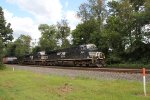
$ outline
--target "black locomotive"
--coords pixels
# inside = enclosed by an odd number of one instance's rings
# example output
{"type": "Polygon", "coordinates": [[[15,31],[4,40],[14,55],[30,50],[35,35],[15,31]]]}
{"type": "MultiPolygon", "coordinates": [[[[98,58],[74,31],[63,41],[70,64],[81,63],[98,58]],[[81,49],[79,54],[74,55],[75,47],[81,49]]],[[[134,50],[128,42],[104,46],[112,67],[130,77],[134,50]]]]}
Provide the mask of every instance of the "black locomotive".
{"type": "Polygon", "coordinates": [[[84,45],[81,45],[74,47],[63,49],[51,51],[45,53],[43,50],[43,52],[39,52],[35,55],[27,55],[22,59],[20,63],[24,64],[28,64],[45,65],[65,65],[82,66],[96,66],[100,67],[104,66],[104,62],[105,56],[102,52],[98,52],[98,51],[97,47],[93,44],[88,44],[84,45]]]}

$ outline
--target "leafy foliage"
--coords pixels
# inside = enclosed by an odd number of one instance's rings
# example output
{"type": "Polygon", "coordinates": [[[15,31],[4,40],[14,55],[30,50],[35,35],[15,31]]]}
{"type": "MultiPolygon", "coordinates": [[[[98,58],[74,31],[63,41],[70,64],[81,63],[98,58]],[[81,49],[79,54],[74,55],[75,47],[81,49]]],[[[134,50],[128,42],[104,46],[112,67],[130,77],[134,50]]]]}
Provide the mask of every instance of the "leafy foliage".
{"type": "Polygon", "coordinates": [[[62,48],[66,48],[70,46],[70,43],[68,39],[67,38],[69,35],[70,37],[70,26],[69,28],[67,20],[63,19],[63,20],[60,21],[62,22],[57,22],[57,25],[51,25],[43,24],[39,25],[39,30],[41,31],[41,35],[42,35],[39,42],[40,45],[35,48],[33,52],[41,50],[45,50],[46,52],[49,51],[62,48]]]}
{"type": "Polygon", "coordinates": [[[8,43],[6,48],[5,49],[5,56],[12,57],[16,57],[20,59],[21,58],[25,55],[32,53],[31,52],[31,46],[30,45],[31,41],[31,37],[28,35],[20,35],[20,37],[13,42],[10,42],[8,43]]]}
{"type": "MultiPolygon", "coordinates": [[[[146,32],[144,29],[145,25],[146,25],[150,22],[146,21],[150,19],[149,18],[145,16],[147,12],[146,9],[147,9],[146,6],[144,6],[145,3],[149,3],[143,0],[137,2],[137,0],[121,0],[120,2],[114,1],[108,3],[108,4],[110,8],[110,13],[108,18],[107,21],[106,29],[105,30],[107,31],[106,34],[112,34],[112,32],[114,37],[116,33],[118,34],[116,38],[105,36],[108,38],[109,46],[113,49],[113,53],[116,55],[118,55],[119,59],[121,56],[122,60],[120,61],[124,60],[129,62],[132,61],[141,63],[142,60],[150,58],[150,55],[149,57],[144,55],[144,53],[148,54],[148,50],[149,50],[146,46],[150,44],[146,44],[142,41],[144,41],[145,35],[148,31],[146,32]],[[114,39],[113,41],[109,41],[113,39],[114,39]]],[[[144,62],[148,63],[148,60],[147,60],[144,62]]]]}
{"type": "Polygon", "coordinates": [[[40,45],[42,50],[47,50],[45,51],[49,50],[52,50],[56,48],[56,27],[54,25],[50,25],[50,26],[46,24],[41,24],[39,27],[40,32],[41,30],[41,35],[42,35],[39,42],[40,45]]]}
{"type": "Polygon", "coordinates": [[[7,43],[7,42],[12,40],[13,39],[12,32],[13,34],[13,30],[10,28],[11,24],[9,22],[7,25],[5,18],[4,17],[4,13],[2,8],[0,6],[0,38],[1,38],[3,43],[7,43]]]}
{"type": "Polygon", "coordinates": [[[13,39],[12,32],[13,34],[13,30],[11,29],[11,25],[9,22],[8,25],[4,17],[4,13],[2,7],[0,7],[0,68],[2,68],[3,67],[2,62],[2,58],[4,55],[4,54],[3,50],[6,44],[13,39]]]}
{"type": "Polygon", "coordinates": [[[35,54],[40,51],[42,50],[40,46],[36,46],[32,49],[32,53],[35,54]]]}
{"type": "Polygon", "coordinates": [[[3,52],[3,47],[4,47],[1,37],[0,39],[0,53],[1,51],[0,56],[0,64],[2,62],[3,52]]]}
{"type": "Polygon", "coordinates": [[[25,55],[30,53],[31,52],[30,47],[31,37],[27,35],[22,35],[14,42],[16,47],[15,49],[15,53],[16,57],[20,57],[19,58],[25,55]]]}
{"type": "Polygon", "coordinates": [[[56,35],[58,40],[56,41],[59,41],[60,39],[61,43],[61,48],[66,48],[70,46],[69,40],[67,38],[70,34],[70,26],[69,28],[67,20],[63,19],[63,20],[60,21],[62,22],[57,22],[57,34],[56,35]]]}
{"type": "Polygon", "coordinates": [[[98,31],[98,22],[97,24],[96,20],[92,19],[94,20],[89,20],[84,23],[78,25],[74,31],[72,32],[73,40],[74,45],[78,45],[90,43],[91,42],[92,43],[94,39],[92,38],[95,38],[95,34],[98,34],[97,29],[98,31]],[[94,37],[92,33],[95,32],[94,37]]]}
{"type": "Polygon", "coordinates": [[[149,63],[150,56],[149,52],[150,32],[150,25],[149,27],[150,21],[150,1],[148,0],[127,0],[113,1],[109,2],[108,1],[107,8],[106,7],[103,0],[88,0],[88,2],[86,3],[81,4],[79,8],[78,15],[81,19],[82,23],[78,25],[74,31],[72,32],[73,40],[73,44],[76,45],[87,43],[95,43],[101,51],[102,50],[106,55],[107,61],[113,63],[135,62],[138,63],[149,63]]]}
{"type": "Polygon", "coordinates": [[[73,44],[76,45],[89,43],[93,43],[97,45],[99,49],[103,50],[108,49],[105,42],[104,43],[105,39],[101,37],[103,36],[102,35],[104,27],[104,21],[106,17],[107,14],[106,11],[104,3],[104,0],[88,0],[88,2],[86,3],[81,4],[79,8],[79,10],[77,14],[81,19],[84,22],[80,24],[76,27],[76,29],[72,32],[73,38],[73,44]]]}
{"type": "MultiPolygon", "coordinates": [[[[65,48],[71,46],[70,42],[67,37],[72,35],[72,40],[73,46],[84,44],[92,43],[96,44],[99,50],[105,53],[106,57],[106,61],[110,64],[129,63],[136,63],[150,64],[150,52],[149,54],[150,48],[150,0],[113,0],[106,5],[105,0],[87,0],[87,2],[80,5],[79,10],[76,15],[83,21],[77,25],[76,29],[70,32],[70,28],[68,24],[67,20],[64,19],[57,23],[57,25],[52,25],[42,24],[38,27],[41,33],[41,36],[38,47],[33,48],[33,53],[43,50],[49,51],[54,49],[65,48]]],[[[1,17],[0,24],[1,31],[0,29],[1,36],[0,39],[0,44],[3,44],[7,42],[6,40],[11,40],[11,34],[12,32],[9,24],[6,25],[6,21],[4,19],[2,10],[0,14],[1,17]],[[7,36],[5,38],[2,36],[7,36]],[[7,35],[4,33],[8,33],[7,35]]],[[[8,44],[8,49],[9,55],[14,55],[14,47],[17,51],[17,48],[22,41],[23,40],[19,40],[15,41],[15,44],[8,44]]],[[[17,55],[25,54],[25,51],[20,49],[17,55]]],[[[28,46],[26,50],[29,51],[29,43],[28,46]]]]}

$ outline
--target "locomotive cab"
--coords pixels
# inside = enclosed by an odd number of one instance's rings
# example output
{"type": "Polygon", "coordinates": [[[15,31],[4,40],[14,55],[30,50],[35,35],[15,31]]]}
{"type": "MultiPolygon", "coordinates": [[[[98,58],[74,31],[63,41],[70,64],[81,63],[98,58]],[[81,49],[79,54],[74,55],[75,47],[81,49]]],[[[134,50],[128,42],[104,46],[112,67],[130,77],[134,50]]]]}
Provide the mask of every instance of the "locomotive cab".
{"type": "Polygon", "coordinates": [[[91,52],[89,51],[93,52],[91,51],[97,51],[98,50],[95,44],[89,44],[85,45],[80,45],[80,50],[82,51],[86,51],[91,52]]]}
{"type": "Polygon", "coordinates": [[[81,50],[81,55],[82,57],[87,59],[91,59],[93,64],[96,63],[97,66],[100,67],[104,66],[104,62],[105,56],[103,53],[98,51],[98,49],[95,44],[88,44],[86,45],[82,45],[80,46],[81,50]]]}
{"type": "Polygon", "coordinates": [[[95,44],[87,44],[86,47],[88,51],[97,51],[98,50],[95,44]]]}

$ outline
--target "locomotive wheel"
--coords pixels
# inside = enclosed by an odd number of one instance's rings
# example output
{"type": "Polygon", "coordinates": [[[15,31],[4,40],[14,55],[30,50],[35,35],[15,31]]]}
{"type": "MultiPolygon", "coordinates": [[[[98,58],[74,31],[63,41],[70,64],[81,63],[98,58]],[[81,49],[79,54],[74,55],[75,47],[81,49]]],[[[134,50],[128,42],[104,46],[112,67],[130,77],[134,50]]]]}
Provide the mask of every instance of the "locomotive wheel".
{"type": "Polygon", "coordinates": [[[100,67],[104,67],[104,62],[100,60],[97,60],[96,64],[98,68],[99,67],[100,69],[100,67]]]}
{"type": "Polygon", "coordinates": [[[101,64],[96,64],[98,68],[100,68],[104,66],[101,64]]]}
{"type": "Polygon", "coordinates": [[[80,68],[82,65],[83,64],[79,64],[80,68]]]}
{"type": "Polygon", "coordinates": [[[86,67],[89,67],[89,64],[86,64],[86,67]]]}
{"type": "Polygon", "coordinates": [[[79,64],[77,63],[79,62],[75,61],[73,62],[74,66],[77,66],[79,64]]]}

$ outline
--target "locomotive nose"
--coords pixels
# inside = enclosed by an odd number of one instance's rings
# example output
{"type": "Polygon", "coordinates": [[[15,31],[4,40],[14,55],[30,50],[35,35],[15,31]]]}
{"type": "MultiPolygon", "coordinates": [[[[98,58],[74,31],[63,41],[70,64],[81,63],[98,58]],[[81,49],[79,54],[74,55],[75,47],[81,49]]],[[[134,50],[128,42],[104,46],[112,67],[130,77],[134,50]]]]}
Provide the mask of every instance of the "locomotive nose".
{"type": "Polygon", "coordinates": [[[92,59],[93,57],[99,59],[104,59],[105,57],[103,53],[101,52],[89,52],[89,55],[92,59]]]}
{"type": "Polygon", "coordinates": [[[105,57],[103,53],[101,52],[96,52],[95,58],[96,57],[99,59],[104,59],[105,57]]]}

